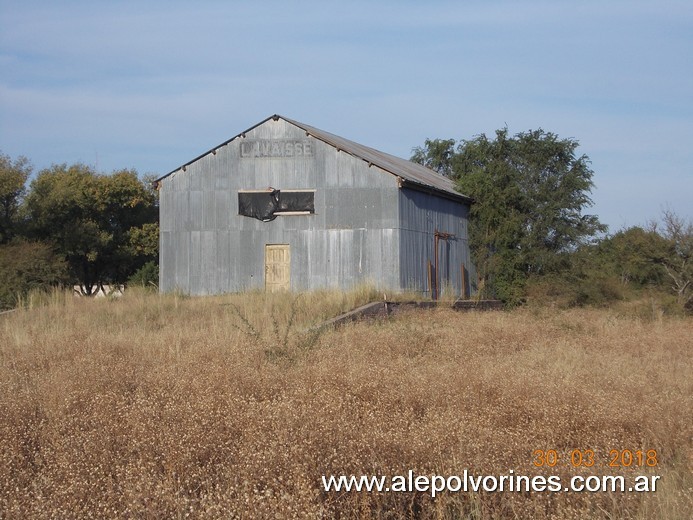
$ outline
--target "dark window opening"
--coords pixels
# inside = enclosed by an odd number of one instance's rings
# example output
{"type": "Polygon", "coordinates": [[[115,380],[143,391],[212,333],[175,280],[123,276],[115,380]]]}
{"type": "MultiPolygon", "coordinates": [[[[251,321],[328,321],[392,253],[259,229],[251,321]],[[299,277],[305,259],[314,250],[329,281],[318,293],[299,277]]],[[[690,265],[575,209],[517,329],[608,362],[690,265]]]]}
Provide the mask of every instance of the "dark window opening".
{"type": "Polygon", "coordinates": [[[239,214],[258,219],[265,222],[274,220],[277,216],[286,215],[301,215],[314,214],[314,190],[278,190],[270,188],[266,190],[258,191],[238,191],[239,214]]]}

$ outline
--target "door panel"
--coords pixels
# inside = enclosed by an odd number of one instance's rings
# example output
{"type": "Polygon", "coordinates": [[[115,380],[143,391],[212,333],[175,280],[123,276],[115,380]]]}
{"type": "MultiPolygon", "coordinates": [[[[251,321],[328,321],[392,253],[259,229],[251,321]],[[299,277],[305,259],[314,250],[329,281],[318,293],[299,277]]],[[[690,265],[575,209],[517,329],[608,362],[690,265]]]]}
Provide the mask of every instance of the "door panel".
{"type": "Polygon", "coordinates": [[[286,291],[290,290],[290,249],[288,244],[267,244],[265,247],[265,289],[269,292],[286,291]]]}

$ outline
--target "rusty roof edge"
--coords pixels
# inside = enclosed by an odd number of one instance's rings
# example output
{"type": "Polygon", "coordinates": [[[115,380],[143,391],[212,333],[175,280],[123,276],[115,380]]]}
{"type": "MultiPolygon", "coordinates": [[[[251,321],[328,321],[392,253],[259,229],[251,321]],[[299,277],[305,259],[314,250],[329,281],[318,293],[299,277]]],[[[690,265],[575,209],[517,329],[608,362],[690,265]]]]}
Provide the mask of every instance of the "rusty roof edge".
{"type": "Polygon", "coordinates": [[[427,193],[434,193],[448,199],[465,202],[466,203],[471,204],[475,203],[475,199],[458,192],[452,192],[426,184],[404,178],[398,176],[400,187],[413,189],[427,193]]]}

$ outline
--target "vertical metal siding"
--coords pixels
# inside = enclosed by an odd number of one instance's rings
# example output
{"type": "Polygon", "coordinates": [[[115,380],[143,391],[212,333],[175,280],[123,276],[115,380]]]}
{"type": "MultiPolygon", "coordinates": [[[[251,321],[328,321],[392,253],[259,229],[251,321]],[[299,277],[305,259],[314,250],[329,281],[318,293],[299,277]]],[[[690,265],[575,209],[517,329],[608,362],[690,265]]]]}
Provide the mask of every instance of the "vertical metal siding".
{"type": "Polygon", "coordinates": [[[454,289],[456,297],[461,294],[462,284],[462,276],[461,265],[464,264],[467,270],[471,269],[468,239],[467,221],[469,209],[467,205],[431,194],[409,189],[401,189],[399,193],[400,221],[401,225],[400,236],[400,282],[403,287],[430,296],[427,266],[428,261],[434,264],[434,234],[436,230],[455,235],[453,239],[439,241],[439,281],[443,289],[447,283],[454,289]]]}
{"type": "Polygon", "coordinates": [[[307,135],[303,130],[281,119],[268,121],[187,166],[161,181],[161,291],[178,289],[191,294],[212,294],[264,287],[264,248],[266,244],[289,244],[291,252],[291,287],[295,290],[329,287],[345,289],[361,283],[373,283],[385,289],[421,288],[427,278],[420,263],[433,252],[429,235],[435,227],[465,237],[461,247],[451,247],[449,262],[468,261],[466,246],[466,214],[460,214],[464,205],[434,196],[399,188],[395,176],[307,135]],[[238,215],[238,189],[263,189],[269,186],[279,189],[315,189],[315,215],[281,216],[267,223],[238,215]],[[263,139],[301,140],[311,142],[313,154],[309,156],[241,158],[241,142],[263,139]]]}

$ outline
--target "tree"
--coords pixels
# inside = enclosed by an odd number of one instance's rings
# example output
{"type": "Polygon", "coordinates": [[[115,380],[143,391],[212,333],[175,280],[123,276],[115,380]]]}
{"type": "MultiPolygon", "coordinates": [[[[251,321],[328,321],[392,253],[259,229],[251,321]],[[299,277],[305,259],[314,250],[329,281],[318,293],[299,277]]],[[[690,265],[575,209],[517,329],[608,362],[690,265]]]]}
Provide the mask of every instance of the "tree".
{"type": "Polygon", "coordinates": [[[51,247],[45,243],[16,240],[9,244],[0,245],[0,309],[7,309],[16,307],[20,299],[30,291],[34,289],[41,289],[62,284],[66,281],[66,264],[60,256],[55,254],[51,247]]]}
{"type": "Polygon", "coordinates": [[[19,207],[25,192],[25,186],[32,169],[28,159],[22,156],[13,161],[9,156],[0,153],[0,244],[4,244],[10,241],[16,234],[19,207]]]}
{"type": "MultiPolygon", "coordinates": [[[[671,287],[677,296],[678,303],[688,309],[693,302],[693,222],[687,221],[668,209],[662,213],[663,229],[661,233],[668,244],[667,253],[659,261],[665,270],[671,282],[671,287]]],[[[652,228],[657,229],[656,224],[652,228]]]]}
{"type": "Polygon", "coordinates": [[[665,273],[662,267],[662,262],[668,253],[669,245],[663,237],[653,229],[645,229],[637,225],[620,231],[600,241],[596,248],[601,270],[607,271],[617,277],[622,286],[633,284],[640,286],[650,285],[657,286],[662,285],[665,273]]]}
{"type": "Polygon", "coordinates": [[[156,230],[157,212],[154,193],[138,179],[136,172],[129,170],[121,170],[109,175],[99,175],[91,167],[81,164],[69,166],[62,164],[43,170],[31,184],[25,203],[29,229],[32,238],[48,241],[64,256],[68,264],[73,281],[78,283],[86,295],[94,294],[106,284],[123,284],[134,271],[156,256],[151,246],[151,236],[156,230]],[[137,242],[144,236],[149,242],[138,249],[137,242]]]}
{"type": "MultiPolygon", "coordinates": [[[[470,244],[479,277],[480,291],[512,304],[522,300],[524,285],[529,276],[541,276],[569,267],[571,251],[605,229],[595,216],[582,214],[592,203],[589,197],[593,174],[586,155],[576,155],[578,142],[571,139],[560,139],[554,134],[540,130],[524,132],[510,138],[507,129],[500,129],[493,140],[483,134],[471,140],[460,142],[450,160],[453,175],[461,192],[475,199],[470,212],[470,244]]],[[[427,149],[434,159],[441,148],[429,146],[427,140],[427,149]]]]}
{"type": "Polygon", "coordinates": [[[104,271],[105,278],[115,283],[124,283],[139,268],[149,260],[158,260],[158,215],[155,192],[150,189],[151,184],[140,181],[135,170],[121,170],[107,176],[98,176],[97,196],[98,222],[100,228],[106,231],[111,238],[111,242],[106,249],[107,267],[104,271]]]}
{"type": "Polygon", "coordinates": [[[412,151],[411,161],[418,163],[439,173],[450,178],[453,174],[452,159],[455,154],[454,146],[456,141],[452,139],[445,140],[437,139],[432,140],[426,139],[423,147],[415,147],[412,151]]]}

